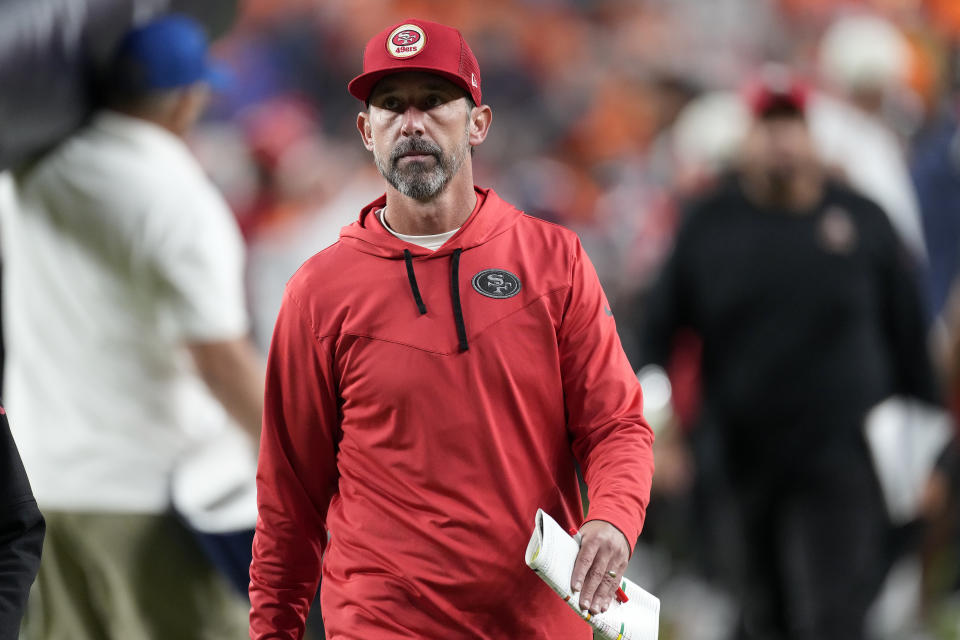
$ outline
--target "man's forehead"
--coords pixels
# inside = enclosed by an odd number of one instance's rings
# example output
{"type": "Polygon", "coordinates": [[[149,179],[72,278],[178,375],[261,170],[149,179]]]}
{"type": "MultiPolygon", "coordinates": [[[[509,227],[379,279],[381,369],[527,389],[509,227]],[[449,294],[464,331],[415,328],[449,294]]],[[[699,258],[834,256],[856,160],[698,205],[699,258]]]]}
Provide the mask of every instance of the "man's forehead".
{"type": "Polygon", "coordinates": [[[807,121],[802,113],[794,112],[783,112],[781,113],[772,113],[756,119],[756,125],[764,128],[779,130],[785,128],[790,128],[807,129],[808,125],[807,121]]]}
{"type": "Polygon", "coordinates": [[[456,84],[438,75],[425,72],[410,71],[391,74],[378,81],[370,93],[371,98],[378,94],[390,92],[414,90],[429,91],[441,91],[466,95],[465,91],[456,84]]]}

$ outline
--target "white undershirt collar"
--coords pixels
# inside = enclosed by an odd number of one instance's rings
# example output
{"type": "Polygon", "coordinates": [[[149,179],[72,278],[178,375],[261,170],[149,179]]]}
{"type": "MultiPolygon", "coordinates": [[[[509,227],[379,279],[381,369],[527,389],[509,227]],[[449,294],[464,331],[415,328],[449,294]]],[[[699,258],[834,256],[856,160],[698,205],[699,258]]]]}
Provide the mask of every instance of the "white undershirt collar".
{"type": "Polygon", "coordinates": [[[432,251],[435,251],[445,244],[451,237],[459,231],[460,227],[447,232],[431,235],[408,235],[399,233],[393,230],[387,223],[385,219],[385,208],[381,208],[377,213],[377,217],[385,229],[394,236],[404,241],[432,251]]]}

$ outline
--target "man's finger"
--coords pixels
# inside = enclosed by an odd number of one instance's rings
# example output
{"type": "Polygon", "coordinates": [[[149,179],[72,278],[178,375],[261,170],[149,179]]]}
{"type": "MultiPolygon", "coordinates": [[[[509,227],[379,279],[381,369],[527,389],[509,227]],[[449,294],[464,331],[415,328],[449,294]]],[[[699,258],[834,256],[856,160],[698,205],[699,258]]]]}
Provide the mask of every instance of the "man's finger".
{"type": "Polygon", "coordinates": [[[590,610],[592,614],[599,611],[596,607],[596,592],[604,577],[604,573],[609,563],[609,559],[610,553],[601,548],[595,555],[591,564],[586,573],[583,583],[583,587],[580,597],[580,608],[583,610],[590,610]]]}
{"type": "Polygon", "coordinates": [[[593,563],[595,557],[599,547],[597,543],[586,542],[581,547],[575,562],[572,578],[571,588],[573,592],[581,591],[588,570],[593,563]]]}
{"type": "Polygon", "coordinates": [[[623,569],[618,568],[615,563],[611,563],[604,572],[602,580],[592,600],[595,608],[597,612],[603,612],[607,610],[611,604],[622,575],[623,569]],[[610,576],[611,571],[616,575],[610,576]]]}

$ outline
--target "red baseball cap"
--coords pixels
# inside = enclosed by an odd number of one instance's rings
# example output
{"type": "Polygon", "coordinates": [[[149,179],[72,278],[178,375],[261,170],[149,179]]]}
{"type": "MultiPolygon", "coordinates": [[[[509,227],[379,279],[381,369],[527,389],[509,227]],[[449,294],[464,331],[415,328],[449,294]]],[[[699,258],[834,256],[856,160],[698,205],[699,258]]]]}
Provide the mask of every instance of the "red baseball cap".
{"type": "Polygon", "coordinates": [[[361,101],[367,102],[372,89],[379,80],[390,74],[406,71],[418,71],[436,74],[456,84],[468,92],[476,104],[481,104],[481,79],[477,60],[459,30],[442,24],[415,19],[411,19],[387,28],[372,38],[365,48],[362,74],[349,81],[348,91],[361,101]]]}
{"type": "Polygon", "coordinates": [[[763,118],[772,114],[785,113],[794,113],[800,116],[804,116],[809,97],[810,89],[808,84],[789,69],[780,65],[766,65],[746,88],[746,100],[755,117],[763,118]]]}

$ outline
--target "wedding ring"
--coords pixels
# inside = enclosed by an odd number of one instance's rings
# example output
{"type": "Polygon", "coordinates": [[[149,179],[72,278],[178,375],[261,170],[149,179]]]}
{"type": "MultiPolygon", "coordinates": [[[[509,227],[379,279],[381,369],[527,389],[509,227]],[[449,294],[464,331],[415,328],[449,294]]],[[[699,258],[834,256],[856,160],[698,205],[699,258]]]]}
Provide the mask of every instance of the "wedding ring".
{"type": "Polygon", "coordinates": [[[611,578],[615,578],[614,579],[617,577],[617,573],[614,571],[607,571],[607,575],[611,578]]]}

